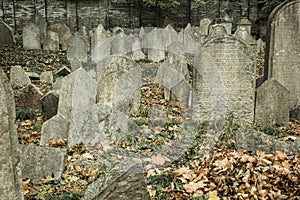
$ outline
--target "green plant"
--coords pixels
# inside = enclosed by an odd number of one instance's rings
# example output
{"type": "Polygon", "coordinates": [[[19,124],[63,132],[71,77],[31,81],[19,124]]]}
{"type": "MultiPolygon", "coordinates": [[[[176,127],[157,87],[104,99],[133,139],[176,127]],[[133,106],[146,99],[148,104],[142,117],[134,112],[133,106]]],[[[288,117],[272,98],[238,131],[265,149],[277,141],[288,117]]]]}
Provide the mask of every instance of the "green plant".
{"type": "Polygon", "coordinates": [[[262,4],[262,10],[268,13],[270,12],[277,6],[281,3],[285,1],[283,0],[262,0],[258,3],[262,4]]]}
{"type": "Polygon", "coordinates": [[[26,108],[21,110],[20,110],[16,112],[16,120],[24,121],[25,120],[31,120],[35,119],[38,113],[41,113],[41,110],[39,109],[30,109],[26,108]]]}

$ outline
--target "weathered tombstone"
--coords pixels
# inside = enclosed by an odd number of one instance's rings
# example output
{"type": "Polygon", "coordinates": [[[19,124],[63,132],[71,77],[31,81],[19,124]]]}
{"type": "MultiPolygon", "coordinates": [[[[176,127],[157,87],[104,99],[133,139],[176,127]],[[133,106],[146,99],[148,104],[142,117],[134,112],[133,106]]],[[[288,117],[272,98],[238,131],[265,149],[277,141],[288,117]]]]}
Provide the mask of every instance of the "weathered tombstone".
{"type": "Polygon", "coordinates": [[[70,124],[70,122],[66,117],[59,113],[57,113],[57,114],[45,122],[44,122],[42,127],[40,145],[44,145],[50,142],[50,140],[57,140],[62,138],[67,139],[68,139],[69,130],[70,124]]]}
{"type": "Polygon", "coordinates": [[[76,58],[74,58],[70,63],[71,71],[74,71],[80,68],[81,66],[82,68],[82,62],[80,61],[76,58]]]}
{"type": "Polygon", "coordinates": [[[40,81],[47,83],[53,84],[53,76],[52,71],[44,71],[46,72],[42,72],[40,76],[40,81]]]}
{"type": "MultiPolygon", "coordinates": [[[[246,43],[239,39],[232,36],[226,35],[226,31],[221,25],[221,31],[217,31],[217,34],[213,32],[210,33],[211,38],[203,44],[203,51],[199,59],[201,60],[202,65],[212,65],[215,69],[214,74],[218,75],[224,84],[217,87],[221,87],[225,88],[226,100],[226,116],[232,116],[234,120],[241,122],[245,122],[249,123],[253,122],[254,114],[255,79],[255,61],[256,59],[250,47],[246,43]],[[224,35],[219,35],[221,33],[224,35]]],[[[199,97],[199,105],[204,106],[202,110],[208,110],[205,104],[210,101],[208,99],[205,103],[206,96],[202,93],[205,87],[201,80],[204,79],[200,77],[196,82],[196,90],[198,94],[195,96],[199,97]]]]}
{"type": "Polygon", "coordinates": [[[79,34],[76,34],[70,38],[68,42],[67,53],[67,58],[70,62],[71,61],[75,58],[76,58],[80,61],[86,62],[87,60],[88,50],[88,46],[86,42],[79,34]]]}
{"type": "Polygon", "coordinates": [[[144,170],[141,161],[137,159],[129,158],[125,158],[124,160],[114,167],[111,171],[107,173],[102,175],[91,184],[87,188],[84,195],[83,200],[98,199],[112,200],[119,199],[125,199],[146,200],[150,200],[150,196],[147,190],[147,186],[144,179],[144,170]]]}
{"type": "Polygon", "coordinates": [[[266,57],[265,59],[266,65],[264,74],[266,79],[274,78],[281,84],[290,91],[290,110],[300,105],[300,84],[299,80],[300,74],[300,67],[299,69],[300,61],[299,57],[300,51],[300,20],[299,16],[300,10],[300,0],[292,0],[290,1],[286,1],[278,6],[276,9],[274,9],[269,18],[268,25],[268,36],[266,57]]]}
{"type": "Polygon", "coordinates": [[[47,31],[44,37],[43,42],[43,49],[46,50],[58,50],[59,48],[59,37],[58,33],[51,31],[47,31]]]}
{"type": "Polygon", "coordinates": [[[111,55],[115,56],[119,56],[126,55],[126,54],[131,52],[132,50],[132,45],[131,38],[124,33],[125,32],[121,32],[114,36],[111,42],[111,55]]]}
{"type": "Polygon", "coordinates": [[[31,22],[29,22],[23,29],[23,35],[22,33],[23,41],[23,47],[26,49],[41,49],[41,45],[40,32],[39,27],[35,24],[31,22]]]}
{"type": "Polygon", "coordinates": [[[15,44],[15,41],[13,31],[2,19],[1,17],[0,19],[0,46],[10,46],[15,44]]]}
{"type": "Polygon", "coordinates": [[[132,37],[131,35],[132,47],[132,58],[133,60],[137,60],[144,59],[145,58],[145,54],[142,51],[142,43],[140,37],[137,35],[133,35],[132,37]]]}
{"type": "Polygon", "coordinates": [[[21,66],[13,66],[12,68],[11,66],[10,81],[11,85],[14,86],[26,86],[31,84],[31,80],[30,79],[22,68],[21,66]]]}
{"type": "Polygon", "coordinates": [[[282,124],[287,126],[289,121],[289,91],[276,80],[274,79],[265,81],[258,89],[257,87],[256,95],[255,118],[255,122],[259,125],[265,126],[277,124],[281,125],[282,124]]]}
{"type": "Polygon", "coordinates": [[[21,158],[22,168],[22,172],[23,178],[28,178],[34,181],[38,181],[42,179],[47,177],[60,178],[64,169],[65,162],[66,158],[67,150],[65,149],[46,147],[41,147],[33,145],[20,145],[22,154],[21,158]]]}
{"type": "Polygon", "coordinates": [[[1,112],[0,123],[0,148],[1,152],[0,163],[0,199],[24,199],[22,189],[22,181],[20,155],[18,143],[17,134],[15,126],[15,106],[13,92],[9,84],[6,76],[2,69],[0,69],[0,108],[1,112]]]}
{"type": "Polygon", "coordinates": [[[50,31],[58,33],[59,37],[59,45],[60,49],[65,50],[67,50],[68,41],[71,37],[72,35],[70,30],[66,24],[58,23],[54,24],[53,24],[48,27],[48,31],[50,31]]]}
{"type": "Polygon", "coordinates": [[[200,35],[202,35],[207,36],[209,33],[209,27],[212,22],[209,18],[204,18],[200,20],[200,26],[199,24],[200,30],[200,35]]]}
{"type": "Polygon", "coordinates": [[[43,96],[41,92],[37,87],[32,84],[27,86],[26,86],[16,91],[15,96],[16,105],[16,109],[22,109],[26,108],[33,109],[39,108],[41,107],[41,103],[40,100],[42,97],[43,96]]]}
{"type": "Polygon", "coordinates": [[[287,142],[279,140],[278,138],[255,130],[251,127],[247,126],[243,126],[241,129],[236,132],[235,141],[236,139],[236,146],[238,151],[254,152],[261,151],[271,154],[275,152],[274,151],[278,150],[284,152],[289,155],[299,154],[299,147],[297,143],[291,144],[287,142]]]}
{"type": "Polygon", "coordinates": [[[183,56],[185,52],[185,47],[183,43],[176,41],[178,42],[174,42],[167,47],[167,52],[173,52],[171,53],[176,54],[182,56],[183,56]]]}
{"type": "Polygon", "coordinates": [[[48,92],[48,93],[44,95],[41,99],[42,111],[43,116],[47,118],[50,118],[57,114],[58,105],[59,101],[59,95],[57,93],[53,92],[48,92]]]}
{"type": "Polygon", "coordinates": [[[253,49],[253,52],[256,56],[257,54],[257,42],[249,33],[246,28],[247,27],[241,26],[235,31],[234,36],[239,38],[243,40],[253,49]]]}
{"type": "Polygon", "coordinates": [[[265,43],[260,37],[257,41],[257,54],[260,55],[264,55],[265,53],[265,43]]]}
{"type": "Polygon", "coordinates": [[[242,27],[244,27],[246,31],[247,31],[250,36],[251,34],[251,27],[252,23],[245,17],[243,17],[237,24],[237,30],[242,27]]]}
{"type": "Polygon", "coordinates": [[[110,37],[111,37],[111,34],[107,32],[102,24],[99,24],[95,30],[94,31],[92,36],[91,34],[91,51],[93,51],[97,46],[98,45],[105,40],[110,37]]]}
{"type": "Polygon", "coordinates": [[[175,31],[171,25],[169,25],[165,27],[162,31],[162,35],[164,42],[165,47],[163,48],[165,49],[171,44],[178,41],[178,35],[176,31],[175,31]]]}
{"type": "Polygon", "coordinates": [[[147,45],[148,55],[148,59],[154,61],[154,62],[158,62],[164,59],[165,59],[165,48],[161,30],[154,28],[150,33],[146,35],[147,45]]]}
{"type": "Polygon", "coordinates": [[[106,39],[105,39],[97,44],[91,52],[91,57],[93,61],[97,63],[102,60],[110,56],[111,55],[110,51],[111,47],[111,41],[114,39],[111,37],[106,39]]]}
{"type": "Polygon", "coordinates": [[[48,84],[53,84],[53,76],[52,71],[44,71],[46,72],[42,72],[40,75],[40,81],[43,82],[50,83],[48,84]]]}
{"type": "Polygon", "coordinates": [[[223,27],[225,26],[220,24],[216,24],[211,26],[210,27],[209,32],[209,36],[208,36],[209,38],[221,36],[228,35],[228,33],[225,27],[223,27]]]}

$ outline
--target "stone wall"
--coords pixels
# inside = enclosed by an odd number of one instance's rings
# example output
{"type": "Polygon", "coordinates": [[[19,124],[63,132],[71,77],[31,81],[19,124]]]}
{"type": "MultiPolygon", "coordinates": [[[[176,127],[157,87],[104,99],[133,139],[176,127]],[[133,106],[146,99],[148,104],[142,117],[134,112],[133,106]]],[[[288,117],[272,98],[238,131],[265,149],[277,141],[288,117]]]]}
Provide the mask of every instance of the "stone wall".
{"type": "Polygon", "coordinates": [[[150,8],[145,6],[142,0],[75,0],[66,0],[62,1],[56,0],[51,1],[43,0],[0,0],[0,17],[17,32],[21,32],[24,25],[37,12],[44,16],[49,24],[60,22],[67,24],[73,32],[77,30],[83,25],[90,29],[96,27],[101,23],[106,28],[110,28],[118,26],[128,28],[134,28],[142,26],[156,26],[160,27],[170,23],[174,25],[177,29],[185,27],[188,22],[194,25],[198,25],[201,18],[207,17],[218,22],[226,16],[226,12],[235,23],[244,15],[249,18],[253,25],[253,34],[259,34],[259,29],[263,29],[263,27],[258,27],[258,9],[259,7],[258,0],[216,0],[208,1],[203,5],[197,5],[191,0],[180,0],[180,7],[163,10],[158,10],[154,8],[150,8]]]}

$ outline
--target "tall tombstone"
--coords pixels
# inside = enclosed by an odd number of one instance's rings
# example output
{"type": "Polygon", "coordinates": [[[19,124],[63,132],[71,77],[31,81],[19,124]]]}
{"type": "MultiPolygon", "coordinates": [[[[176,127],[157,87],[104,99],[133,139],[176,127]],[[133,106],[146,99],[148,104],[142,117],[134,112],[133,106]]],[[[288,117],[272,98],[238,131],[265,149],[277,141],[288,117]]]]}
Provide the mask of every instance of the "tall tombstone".
{"type": "Polygon", "coordinates": [[[75,34],[68,42],[67,54],[67,58],[70,62],[71,61],[75,58],[76,58],[80,61],[85,62],[87,61],[88,51],[88,45],[86,42],[86,40],[82,38],[79,34],[75,34]]]}
{"type": "Polygon", "coordinates": [[[26,49],[41,49],[40,31],[39,27],[35,24],[31,22],[29,22],[23,29],[23,36],[22,34],[23,40],[23,47],[26,49]]]}
{"type": "MultiPolygon", "coordinates": [[[[233,116],[235,121],[249,123],[253,122],[254,116],[255,79],[255,61],[256,59],[250,47],[244,42],[238,38],[226,34],[226,31],[223,27],[223,33],[222,35],[219,29],[217,33],[212,32],[208,41],[205,42],[203,46],[203,61],[210,60],[210,62],[203,62],[202,64],[210,66],[215,69],[212,75],[220,77],[223,85],[217,87],[221,87],[225,88],[226,99],[224,99],[227,113],[227,116],[233,116]]],[[[203,82],[201,77],[199,81],[196,79],[196,86],[197,90],[200,94],[198,95],[199,101],[199,106],[203,105],[202,98],[204,94],[202,94],[203,82]]]]}
{"type": "Polygon", "coordinates": [[[287,126],[289,121],[289,91],[282,85],[279,82],[272,78],[272,79],[265,82],[258,88],[257,87],[256,95],[255,118],[255,122],[259,125],[267,126],[265,125],[283,124],[287,126]]]}
{"type": "Polygon", "coordinates": [[[0,45],[7,46],[14,45],[15,41],[13,31],[0,17],[0,45]]]}
{"type": "Polygon", "coordinates": [[[20,153],[18,148],[18,144],[17,133],[15,127],[15,108],[14,97],[13,92],[9,84],[6,76],[2,69],[0,69],[0,110],[1,114],[0,121],[0,152],[1,150],[0,163],[0,199],[24,199],[23,195],[22,186],[21,164],[20,159],[20,153]]]}
{"type": "Polygon", "coordinates": [[[251,36],[247,30],[247,27],[241,26],[235,31],[234,36],[239,38],[243,40],[253,49],[253,53],[256,54],[257,54],[257,41],[251,36]]]}
{"type": "Polygon", "coordinates": [[[59,48],[59,37],[58,33],[50,31],[47,31],[43,39],[43,50],[58,50],[59,48]]]}
{"type": "Polygon", "coordinates": [[[162,36],[162,31],[156,28],[146,35],[147,46],[148,50],[148,59],[152,60],[153,61],[158,62],[164,59],[165,59],[165,48],[163,39],[165,39],[162,36]]]}
{"type": "Polygon", "coordinates": [[[285,87],[290,91],[290,109],[292,109],[298,105],[300,105],[300,61],[299,57],[300,51],[300,19],[299,15],[300,11],[300,0],[293,0],[289,1],[286,1],[273,10],[269,18],[268,23],[268,31],[266,55],[265,62],[266,60],[266,65],[264,74],[266,79],[274,78],[285,87]]]}

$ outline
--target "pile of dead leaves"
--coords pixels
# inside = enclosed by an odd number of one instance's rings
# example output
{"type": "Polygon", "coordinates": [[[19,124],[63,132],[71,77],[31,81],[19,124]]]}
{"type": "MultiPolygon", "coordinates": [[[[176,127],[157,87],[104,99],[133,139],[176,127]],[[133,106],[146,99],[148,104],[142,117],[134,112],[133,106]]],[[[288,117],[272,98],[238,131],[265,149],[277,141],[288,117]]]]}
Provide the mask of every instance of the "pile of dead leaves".
{"type": "Polygon", "coordinates": [[[212,200],[223,199],[300,199],[300,156],[289,156],[277,150],[274,154],[266,154],[258,151],[255,156],[248,153],[238,152],[234,152],[224,149],[217,149],[211,158],[204,158],[201,164],[197,161],[193,161],[189,166],[182,166],[176,169],[169,168],[156,174],[148,176],[150,180],[154,177],[173,174],[172,178],[168,184],[165,184],[165,188],[160,188],[160,193],[165,193],[157,195],[158,191],[151,185],[148,188],[153,199],[159,199],[157,196],[163,197],[165,199],[208,199],[212,200]]]}

